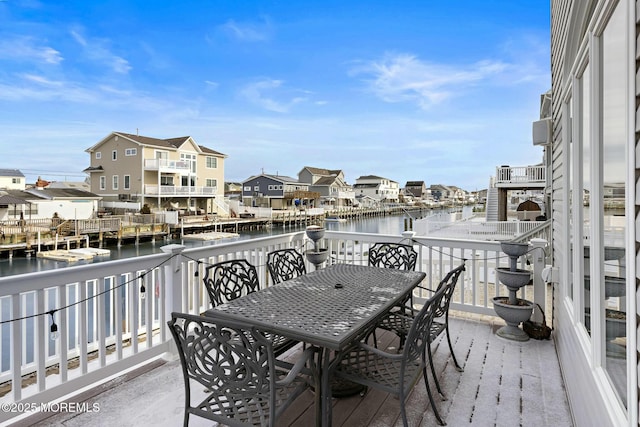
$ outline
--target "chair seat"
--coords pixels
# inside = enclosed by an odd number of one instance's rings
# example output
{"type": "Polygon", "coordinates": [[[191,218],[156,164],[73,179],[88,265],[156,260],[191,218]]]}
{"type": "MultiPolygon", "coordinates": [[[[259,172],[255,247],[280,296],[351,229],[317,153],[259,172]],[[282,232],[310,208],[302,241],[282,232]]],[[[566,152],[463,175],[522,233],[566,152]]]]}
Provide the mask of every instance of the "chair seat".
{"type": "MultiPolygon", "coordinates": [[[[402,357],[395,357],[383,356],[359,347],[351,351],[343,357],[339,364],[336,368],[335,375],[367,386],[374,386],[394,395],[398,395],[398,389],[401,379],[401,369],[403,362],[402,357]]],[[[405,393],[412,387],[419,378],[422,371],[422,364],[417,361],[405,364],[403,383],[405,386],[405,393]]]]}
{"type": "MultiPolygon", "coordinates": [[[[194,405],[195,412],[200,411],[234,419],[231,424],[262,426],[268,424],[269,419],[270,399],[268,394],[262,395],[258,394],[247,398],[252,392],[246,389],[237,393],[220,394],[212,393],[198,405],[194,405]]],[[[280,383],[290,372],[279,367],[275,370],[277,375],[275,394],[276,418],[287,408],[292,401],[309,387],[308,381],[302,377],[297,377],[287,384],[280,383]]]]}
{"type": "MultiPolygon", "coordinates": [[[[406,336],[409,332],[412,322],[412,318],[405,315],[400,315],[395,312],[390,312],[381,320],[377,326],[382,329],[391,331],[397,334],[406,336]]],[[[445,323],[435,320],[434,320],[429,330],[429,342],[432,342],[440,334],[444,331],[446,327],[445,323]]]]}

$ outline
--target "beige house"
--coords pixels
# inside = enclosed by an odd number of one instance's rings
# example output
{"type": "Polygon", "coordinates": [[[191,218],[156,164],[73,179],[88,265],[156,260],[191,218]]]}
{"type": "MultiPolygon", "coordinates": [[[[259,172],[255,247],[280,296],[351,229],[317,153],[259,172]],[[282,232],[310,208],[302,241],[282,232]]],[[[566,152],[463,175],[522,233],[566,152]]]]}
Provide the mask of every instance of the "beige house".
{"type": "Polygon", "coordinates": [[[140,210],[145,204],[152,210],[174,209],[192,213],[224,213],[226,209],[224,203],[224,159],[228,156],[198,144],[189,136],[175,138],[161,139],[118,132],[114,132],[85,151],[90,154],[90,166],[84,170],[91,176],[91,192],[103,197],[102,207],[140,210]]]}
{"type": "Polygon", "coordinates": [[[352,206],[355,201],[355,193],[352,186],[346,183],[343,170],[331,170],[320,168],[305,166],[298,174],[298,181],[310,184],[309,190],[320,193],[321,197],[320,203],[328,207],[339,207],[352,206]]]}

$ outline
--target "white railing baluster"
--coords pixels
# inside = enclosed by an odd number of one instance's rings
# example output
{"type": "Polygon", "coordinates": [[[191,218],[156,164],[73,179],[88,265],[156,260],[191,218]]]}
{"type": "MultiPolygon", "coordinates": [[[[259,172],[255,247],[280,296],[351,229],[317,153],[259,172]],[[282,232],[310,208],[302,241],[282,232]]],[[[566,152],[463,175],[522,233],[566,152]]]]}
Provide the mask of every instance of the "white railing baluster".
{"type": "MultiPolygon", "coordinates": [[[[106,324],[105,326],[106,318],[106,314],[105,303],[106,299],[105,290],[105,278],[98,280],[97,292],[98,294],[96,307],[94,305],[94,313],[97,313],[94,317],[96,324],[99,347],[98,346],[99,356],[99,366],[102,367],[106,366],[106,324]]],[[[111,284],[115,283],[112,279],[111,284]]]]}
{"type": "MultiPolygon", "coordinates": [[[[22,329],[23,321],[16,321],[11,323],[11,339],[12,347],[10,367],[11,371],[12,395],[14,401],[19,401],[21,397],[22,385],[21,367],[22,355],[22,344],[23,338],[22,329]]],[[[11,298],[11,317],[15,319],[23,316],[20,308],[21,304],[20,302],[21,298],[20,294],[14,294],[11,298]]]]}
{"type": "MultiPolygon", "coordinates": [[[[34,344],[33,348],[34,356],[34,361],[36,365],[37,388],[40,393],[46,389],[46,367],[45,362],[47,347],[48,347],[45,342],[50,340],[49,329],[45,326],[51,322],[50,316],[44,315],[34,317],[34,344]]],[[[35,292],[35,302],[34,307],[35,313],[45,313],[45,289],[40,289],[35,292]]]]}

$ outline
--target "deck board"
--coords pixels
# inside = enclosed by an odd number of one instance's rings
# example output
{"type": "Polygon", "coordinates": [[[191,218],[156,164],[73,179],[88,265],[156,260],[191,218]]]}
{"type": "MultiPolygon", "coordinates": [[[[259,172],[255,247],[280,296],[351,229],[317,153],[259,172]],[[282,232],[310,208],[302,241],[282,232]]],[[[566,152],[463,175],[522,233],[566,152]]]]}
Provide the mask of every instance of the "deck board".
{"type": "MultiPolygon", "coordinates": [[[[443,400],[434,392],[435,400],[441,414],[449,426],[509,426],[538,427],[552,425],[559,427],[573,427],[553,341],[530,341],[523,343],[511,342],[496,336],[495,331],[502,321],[496,318],[490,322],[451,317],[451,329],[456,355],[465,372],[458,372],[454,365],[444,335],[434,345],[434,361],[439,379],[447,399],[443,400]]],[[[39,427],[59,425],[72,426],[95,425],[98,419],[101,425],[135,426],[155,424],[160,425],[182,425],[184,391],[179,361],[171,361],[123,383],[116,381],[102,393],[90,398],[89,403],[98,402],[101,409],[99,413],[59,414],[34,424],[39,427]]],[[[333,426],[340,427],[364,426],[402,426],[399,401],[388,394],[370,389],[363,397],[359,395],[333,400],[333,426]]],[[[407,412],[411,427],[437,425],[422,379],[407,398],[407,412]]],[[[309,391],[302,395],[286,412],[279,425],[297,427],[314,425],[315,417],[314,394],[309,391]]],[[[389,332],[379,332],[378,337],[380,347],[395,347],[397,338],[389,332]]],[[[212,423],[197,417],[191,417],[191,427],[211,426],[212,423]]],[[[290,352],[286,357],[295,358],[297,349],[290,352]]],[[[33,425],[27,420],[16,425],[33,425]]]]}

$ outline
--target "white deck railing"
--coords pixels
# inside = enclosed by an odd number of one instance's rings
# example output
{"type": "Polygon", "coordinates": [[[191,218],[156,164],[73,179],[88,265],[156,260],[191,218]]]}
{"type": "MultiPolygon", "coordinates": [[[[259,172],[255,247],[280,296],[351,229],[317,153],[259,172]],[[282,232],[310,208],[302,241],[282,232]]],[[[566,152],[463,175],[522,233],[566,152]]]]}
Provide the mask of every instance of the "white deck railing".
{"type": "MultiPolygon", "coordinates": [[[[256,266],[263,286],[270,285],[265,263],[267,252],[292,246],[303,252],[314,247],[303,231],[292,233],[188,249],[178,245],[163,246],[165,253],[11,276],[0,278],[0,382],[11,386],[11,391],[1,398],[0,402],[50,402],[119,373],[170,351],[171,337],[165,325],[172,311],[199,313],[210,307],[201,279],[208,265],[227,259],[244,258],[256,266]],[[54,341],[49,335],[52,318],[56,323],[60,337],[54,341]],[[141,285],[145,290],[145,298],[141,298],[141,285]]],[[[424,285],[434,287],[447,272],[466,260],[466,269],[452,303],[452,309],[492,315],[491,297],[506,294],[504,286],[495,286],[495,267],[508,265],[508,259],[501,253],[499,242],[443,238],[413,237],[413,245],[420,255],[416,269],[427,273],[424,285]]],[[[378,241],[410,242],[409,237],[386,235],[327,231],[321,245],[331,252],[330,262],[366,264],[369,246],[378,241]]],[[[529,287],[519,296],[544,303],[540,275],[544,262],[534,262],[534,287],[529,287]]],[[[14,413],[0,412],[0,423],[18,415],[14,413]]],[[[532,268],[525,265],[523,256],[520,268],[532,268]]],[[[426,295],[415,294],[418,300],[426,295]]]]}

